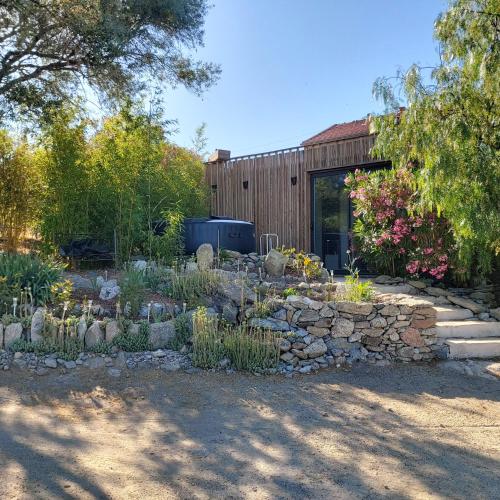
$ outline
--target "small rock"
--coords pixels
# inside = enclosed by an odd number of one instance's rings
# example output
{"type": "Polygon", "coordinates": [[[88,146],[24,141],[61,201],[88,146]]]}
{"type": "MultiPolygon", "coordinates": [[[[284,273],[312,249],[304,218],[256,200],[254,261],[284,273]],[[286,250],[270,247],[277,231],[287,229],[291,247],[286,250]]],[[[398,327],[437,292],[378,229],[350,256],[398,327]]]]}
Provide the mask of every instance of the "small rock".
{"type": "Polygon", "coordinates": [[[75,361],[71,360],[69,361],[65,361],[64,364],[65,368],[68,369],[73,369],[77,367],[77,365],[75,361]]]}
{"type": "Polygon", "coordinates": [[[44,361],[44,363],[46,367],[54,369],[57,368],[57,360],[53,358],[46,358],[44,361]]]}

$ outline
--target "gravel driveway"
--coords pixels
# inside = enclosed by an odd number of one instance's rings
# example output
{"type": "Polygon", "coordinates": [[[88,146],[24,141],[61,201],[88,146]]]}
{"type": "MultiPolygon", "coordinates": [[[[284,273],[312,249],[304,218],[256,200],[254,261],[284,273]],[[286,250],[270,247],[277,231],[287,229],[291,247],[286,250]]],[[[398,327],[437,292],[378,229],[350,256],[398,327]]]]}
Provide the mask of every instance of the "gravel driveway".
{"type": "Polygon", "coordinates": [[[475,378],[429,366],[403,366],[377,367],[364,365],[349,371],[330,371],[293,379],[209,373],[196,374],[135,371],[127,378],[112,379],[104,373],[79,371],[33,378],[23,372],[0,372],[0,499],[39,498],[259,498],[468,498],[500,498],[500,381],[475,378]]]}

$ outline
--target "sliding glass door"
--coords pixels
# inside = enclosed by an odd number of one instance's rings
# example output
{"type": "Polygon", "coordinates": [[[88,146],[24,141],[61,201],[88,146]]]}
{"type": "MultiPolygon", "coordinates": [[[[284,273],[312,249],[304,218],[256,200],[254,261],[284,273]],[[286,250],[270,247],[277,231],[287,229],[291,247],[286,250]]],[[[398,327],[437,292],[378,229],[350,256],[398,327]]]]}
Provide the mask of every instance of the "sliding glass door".
{"type": "Polygon", "coordinates": [[[336,171],[313,175],[311,180],[312,184],[312,226],[313,252],[321,257],[327,269],[340,273],[344,272],[347,261],[347,252],[351,244],[352,214],[352,207],[348,192],[345,188],[344,180],[346,175],[346,171],[336,171]]]}

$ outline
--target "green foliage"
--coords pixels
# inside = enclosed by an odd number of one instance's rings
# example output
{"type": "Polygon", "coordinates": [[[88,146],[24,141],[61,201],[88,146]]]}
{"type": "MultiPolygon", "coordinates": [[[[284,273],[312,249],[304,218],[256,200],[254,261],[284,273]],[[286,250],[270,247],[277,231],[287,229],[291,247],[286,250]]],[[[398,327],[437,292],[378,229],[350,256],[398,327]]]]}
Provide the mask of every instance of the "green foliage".
{"type": "Polygon", "coordinates": [[[225,350],[223,343],[222,336],[219,332],[217,317],[207,315],[206,308],[198,308],[193,315],[193,364],[201,368],[212,368],[216,367],[224,356],[225,350]]]}
{"type": "Polygon", "coordinates": [[[193,316],[193,363],[202,368],[212,368],[217,367],[224,356],[228,356],[236,369],[254,371],[269,368],[276,366],[279,360],[279,347],[273,332],[249,328],[245,323],[237,327],[227,326],[219,328],[217,317],[207,315],[206,309],[199,307],[193,316]]]}
{"type": "Polygon", "coordinates": [[[33,228],[38,215],[41,186],[40,168],[37,162],[37,151],[30,149],[26,141],[15,142],[4,129],[0,131],[0,236],[5,242],[5,249],[11,253],[20,247],[20,241],[23,236],[27,236],[29,230],[33,228]]]}
{"type": "Polygon", "coordinates": [[[138,94],[152,83],[163,87],[166,81],[172,84],[181,83],[198,94],[217,80],[220,70],[217,65],[194,60],[187,52],[203,44],[203,22],[209,6],[205,0],[156,0],[152,2],[133,1],[105,2],[97,0],[52,0],[47,1],[1,2],[0,7],[0,94],[2,98],[1,114],[32,110],[43,111],[49,107],[73,100],[82,82],[103,97],[114,102],[126,96],[138,94]]]}
{"type": "Polygon", "coordinates": [[[287,267],[290,271],[294,272],[308,279],[314,279],[320,277],[322,268],[321,263],[312,259],[312,258],[302,251],[298,251],[294,248],[287,248],[283,246],[277,250],[284,255],[289,257],[289,261],[287,267]]]}
{"type": "Polygon", "coordinates": [[[189,340],[192,334],[192,322],[191,317],[187,314],[184,313],[177,316],[174,321],[175,329],[175,335],[171,342],[170,347],[175,350],[180,350],[189,340]]]}
{"type": "Polygon", "coordinates": [[[28,254],[18,254],[0,253],[0,290],[2,294],[6,293],[7,295],[0,298],[2,302],[12,303],[12,298],[16,297],[20,298],[22,290],[29,288],[29,292],[35,306],[49,303],[53,298],[51,287],[59,281],[63,267],[54,261],[50,260],[43,260],[37,256],[28,254]]]}
{"type": "Polygon", "coordinates": [[[127,103],[118,114],[105,120],[101,128],[91,136],[87,121],[78,119],[71,110],[56,115],[44,129],[44,147],[46,151],[44,174],[46,189],[42,211],[41,230],[44,240],[56,247],[78,237],[88,235],[106,242],[112,248],[116,240],[118,258],[125,261],[137,253],[169,262],[182,249],[180,235],[181,214],[188,216],[205,215],[207,211],[207,191],[204,179],[204,166],[198,157],[189,151],[166,142],[160,117],[147,115],[127,103]],[[149,229],[163,214],[170,224],[164,237],[154,236],[149,229]]]}
{"type": "Polygon", "coordinates": [[[357,170],[346,178],[346,184],[350,189],[350,197],[353,201],[355,208],[354,214],[357,218],[354,225],[355,245],[370,268],[378,273],[400,276],[407,274],[416,276],[426,275],[436,279],[443,279],[454,256],[454,243],[448,222],[433,211],[422,209],[420,193],[416,190],[415,174],[412,169],[407,167],[400,167],[395,169],[375,171],[370,173],[357,170]]]}
{"type": "Polygon", "coordinates": [[[204,296],[209,296],[215,293],[221,280],[220,276],[212,271],[208,270],[206,271],[196,271],[184,273],[174,273],[171,277],[171,281],[168,288],[164,291],[175,300],[180,300],[190,304],[196,304],[204,296]]]}
{"type": "Polygon", "coordinates": [[[374,291],[372,282],[368,280],[363,282],[359,280],[359,275],[357,274],[353,276],[350,275],[345,277],[345,292],[343,292],[339,298],[340,299],[350,302],[368,302],[373,300],[374,295],[374,291]]]}
{"type": "Polygon", "coordinates": [[[280,350],[275,335],[270,331],[249,328],[245,323],[236,327],[227,327],[224,332],[223,342],[226,354],[231,360],[234,367],[239,370],[256,371],[263,369],[275,367],[278,363],[280,354],[280,350]]]}
{"type": "Polygon", "coordinates": [[[128,309],[128,315],[132,317],[136,317],[139,315],[140,309],[145,297],[145,276],[143,271],[136,269],[131,265],[125,266],[125,268],[119,280],[120,292],[120,300],[125,310],[128,309]]]}
{"type": "Polygon", "coordinates": [[[157,262],[167,265],[172,265],[176,259],[183,255],[184,251],[183,224],[183,216],[178,212],[172,211],[168,211],[163,214],[163,218],[167,224],[164,233],[160,236],[155,236],[151,230],[148,235],[150,248],[150,256],[157,262]]]}
{"type": "Polygon", "coordinates": [[[34,353],[39,356],[42,356],[50,354],[56,354],[57,357],[66,360],[76,360],[81,352],[83,351],[83,342],[79,339],[75,337],[68,337],[61,340],[49,338],[34,342],[30,342],[20,339],[13,342],[9,348],[12,352],[27,352],[34,353]]]}
{"type": "Polygon", "coordinates": [[[359,257],[354,257],[350,250],[348,253],[348,262],[345,267],[349,274],[345,277],[345,290],[337,296],[337,300],[344,300],[350,302],[364,302],[371,301],[374,296],[374,290],[372,282],[368,280],[363,282],[360,281],[359,274],[359,270],[356,266],[356,263],[359,257]]]}
{"type": "Polygon", "coordinates": [[[439,17],[435,24],[435,36],[440,46],[440,63],[432,72],[429,79],[422,68],[414,65],[406,73],[397,75],[396,83],[386,78],[378,79],[374,86],[374,94],[384,101],[390,112],[400,106],[395,97],[401,91],[407,103],[407,110],[377,117],[372,121],[377,134],[374,155],[391,160],[394,167],[404,167],[409,163],[418,166],[417,182],[423,209],[434,208],[449,220],[458,248],[459,270],[466,276],[473,274],[485,275],[491,271],[494,258],[500,253],[500,130],[497,123],[500,112],[500,44],[498,40],[500,13],[498,0],[452,0],[448,11],[439,17]]]}
{"type": "Polygon", "coordinates": [[[100,340],[95,344],[87,349],[90,352],[97,354],[102,354],[107,355],[111,354],[111,345],[107,342],[103,340],[100,340]]]}
{"type": "Polygon", "coordinates": [[[290,296],[297,295],[297,291],[296,289],[292,287],[287,287],[289,288],[284,289],[282,293],[282,295],[285,299],[286,298],[290,296]]]}
{"type": "Polygon", "coordinates": [[[120,349],[127,352],[137,352],[150,350],[151,346],[149,337],[150,335],[150,325],[145,321],[141,321],[139,325],[139,331],[137,335],[131,333],[128,329],[121,332],[113,338],[112,345],[116,346],[120,349]]]}

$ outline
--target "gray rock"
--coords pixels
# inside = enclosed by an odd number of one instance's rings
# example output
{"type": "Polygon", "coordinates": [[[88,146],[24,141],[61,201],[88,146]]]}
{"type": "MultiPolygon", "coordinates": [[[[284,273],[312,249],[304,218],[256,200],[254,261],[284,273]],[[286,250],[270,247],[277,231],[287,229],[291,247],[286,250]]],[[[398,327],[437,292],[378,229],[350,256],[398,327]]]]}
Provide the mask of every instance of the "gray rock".
{"type": "Polygon", "coordinates": [[[452,295],[447,295],[447,299],[454,304],[464,308],[472,311],[473,313],[478,314],[486,310],[484,306],[480,305],[474,301],[469,299],[464,298],[452,295]]]}
{"type": "Polygon", "coordinates": [[[287,317],[287,310],[282,308],[273,314],[273,318],[276,319],[286,321],[287,317]]]}
{"type": "Polygon", "coordinates": [[[45,310],[42,308],[38,308],[33,315],[31,321],[30,338],[32,342],[40,341],[42,337],[41,335],[43,331],[44,326],[44,322],[45,310]]]}
{"type": "Polygon", "coordinates": [[[298,317],[297,322],[302,325],[315,323],[320,320],[319,312],[315,310],[310,309],[306,309],[301,311],[299,316],[298,317]]]}
{"type": "Polygon", "coordinates": [[[64,364],[65,368],[68,369],[75,369],[77,366],[76,362],[72,360],[68,361],[65,361],[64,364]]]}
{"type": "Polygon", "coordinates": [[[104,340],[104,334],[101,327],[101,322],[95,321],[87,330],[85,334],[84,341],[85,347],[89,348],[104,340]]]}
{"type": "Polygon", "coordinates": [[[375,317],[377,318],[372,319],[370,323],[372,328],[384,328],[386,325],[387,327],[387,320],[383,317],[375,317]]]}
{"type": "Polygon", "coordinates": [[[256,328],[268,329],[274,331],[290,331],[290,326],[288,322],[271,318],[263,319],[265,318],[251,318],[249,322],[249,326],[256,328]]]}
{"type": "Polygon", "coordinates": [[[79,321],[77,327],[77,332],[78,338],[82,340],[83,339],[85,338],[85,334],[87,330],[87,323],[84,317],[82,316],[79,321]]]}
{"type": "Polygon", "coordinates": [[[434,287],[426,287],[424,291],[428,294],[432,296],[438,297],[442,297],[447,295],[448,293],[445,289],[434,287]]]}
{"type": "Polygon", "coordinates": [[[44,363],[46,367],[54,369],[57,368],[57,360],[49,357],[44,360],[44,363]]]}
{"type": "Polygon", "coordinates": [[[175,324],[173,320],[164,322],[151,324],[150,329],[150,341],[153,349],[157,349],[164,348],[168,347],[175,335],[175,324]]]}
{"type": "Polygon", "coordinates": [[[290,350],[292,346],[291,342],[289,340],[282,338],[280,339],[279,340],[279,347],[281,352],[286,352],[290,350]]]}
{"type": "Polygon", "coordinates": [[[120,288],[118,285],[112,286],[108,286],[104,285],[101,289],[99,296],[101,300],[111,300],[117,297],[120,293],[120,288]]]}
{"type": "Polygon", "coordinates": [[[120,332],[119,328],[118,323],[115,319],[106,323],[105,334],[105,338],[106,342],[111,343],[112,341],[120,332]]]}
{"type": "Polygon", "coordinates": [[[304,349],[304,353],[310,358],[315,358],[324,355],[327,351],[328,350],[326,345],[323,339],[318,339],[313,342],[304,349]]]}
{"type": "Polygon", "coordinates": [[[266,272],[271,276],[275,277],[279,277],[283,276],[287,262],[288,262],[288,257],[274,249],[271,249],[265,259],[264,264],[264,268],[266,272]]]}
{"type": "Polygon", "coordinates": [[[196,252],[197,264],[200,271],[205,271],[213,267],[214,255],[214,251],[212,245],[209,243],[204,243],[198,247],[196,252]]]}
{"type": "Polygon", "coordinates": [[[392,304],[388,304],[390,305],[386,305],[380,310],[380,314],[383,316],[392,316],[396,317],[401,314],[400,313],[400,308],[392,304]]]}
{"type": "Polygon", "coordinates": [[[223,305],[222,313],[222,317],[227,321],[231,323],[236,323],[238,315],[238,308],[234,305],[231,303],[227,303],[223,305]]]}
{"type": "Polygon", "coordinates": [[[408,283],[411,286],[420,290],[422,290],[426,288],[427,286],[424,282],[417,280],[409,280],[408,283]]]}
{"type": "Polygon", "coordinates": [[[4,345],[6,349],[15,341],[21,339],[23,330],[21,323],[12,323],[4,328],[4,345]]]}
{"type": "Polygon", "coordinates": [[[360,315],[367,316],[371,313],[373,309],[373,305],[370,303],[365,303],[343,302],[337,302],[336,307],[337,311],[351,314],[356,315],[360,315]]]}
{"type": "Polygon", "coordinates": [[[253,292],[250,288],[243,284],[239,283],[232,281],[234,282],[224,282],[219,285],[219,293],[225,297],[228,298],[237,304],[241,304],[242,298],[244,303],[252,303],[256,301],[257,297],[254,291],[253,292]]]}
{"type": "Polygon", "coordinates": [[[348,319],[340,317],[336,319],[331,331],[333,336],[338,337],[349,337],[353,333],[354,329],[354,323],[348,319]]]}
{"type": "Polygon", "coordinates": [[[144,260],[137,260],[133,262],[133,268],[139,271],[145,271],[147,267],[147,262],[144,260]]]}
{"type": "Polygon", "coordinates": [[[500,307],[494,309],[490,309],[490,315],[498,321],[500,321],[500,307]]]}

